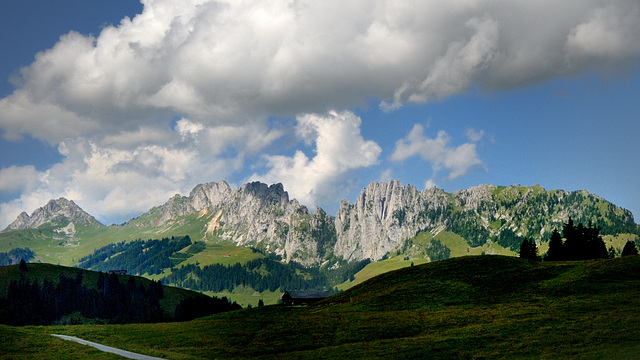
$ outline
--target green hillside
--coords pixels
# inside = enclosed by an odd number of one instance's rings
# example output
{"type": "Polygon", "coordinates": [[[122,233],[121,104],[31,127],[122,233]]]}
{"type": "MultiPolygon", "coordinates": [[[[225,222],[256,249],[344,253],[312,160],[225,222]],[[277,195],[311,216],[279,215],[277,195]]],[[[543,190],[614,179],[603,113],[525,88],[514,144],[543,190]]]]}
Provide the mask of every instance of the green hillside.
{"type": "Polygon", "coordinates": [[[204,230],[210,217],[198,217],[195,213],[158,225],[154,225],[135,218],[125,225],[76,225],[74,236],[67,236],[59,231],[60,228],[66,226],[68,222],[54,222],[43,224],[37,228],[16,230],[0,233],[0,252],[5,252],[15,248],[28,248],[36,253],[36,260],[44,262],[69,266],[77,264],[80,258],[89,255],[98,249],[107,245],[123,241],[154,239],[176,236],[189,236],[195,241],[203,240],[205,236],[204,230]]]}
{"type": "Polygon", "coordinates": [[[505,256],[477,256],[457,258],[408,267],[381,275],[312,306],[302,307],[269,306],[216,315],[184,323],[170,323],[151,325],[84,326],[17,328],[0,326],[5,358],[101,358],[102,354],[79,345],[72,346],[47,335],[51,333],[68,334],[145,354],[172,359],[236,359],[247,358],[270,359],[282,358],[295,359],[341,358],[360,359],[382,358],[387,359],[428,358],[438,359],[499,358],[521,359],[544,358],[635,359],[640,349],[640,256],[635,256],[606,260],[548,263],[533,262],[505,256]],[[36,347],[49,349],[42,355],[36,347]]]}
{"type": "MultiPolygon", "coordinates": [[[[31,305],[37,306],[37,310],[52,313],[60,313],[64,311],[60,307],[68,304],[50,303],[46,301],[46,295],[61,296],[61,292],[74,292],[75,298],[62,301],[82,303],[87,299],[95,304],[103,304],[109,307],[113,301],[127,303],[128,299],[120,296],[133,296],[144,297],[131,304],[144,306],[144,302],[151,292],[161,288],[156,295],[155,305],[160,312],[153,318],[157,321],[174,320],[177,309],[184,300],[195,299],[206,302],[212,298],[197,292],[170,286],[161,286],[159,282],[153,282],[143,277],[124,275],[113,275],[86,270],[43,263],[28,263],[25,271],[18,265],[0,266],[0,320],[10,318],[13,314],[6,314],[13,308],[27,308],[31,305]],[[101,301],[100,294],[114,295],[114,299],[108,298],[101,301]],[[16,296],[27,296],[23,300],[15,299],[16,296]],[[65,286],[63,291],[59,287],[64,280],[65,286]],[[122,286],[112,286],[114,280],[122,286]],[[116,290],[123,294],[113,294],[116,290]]],[[[71,309],[72,314],[62,314],[62,318],[55,317],[51,320],[64,323],[75,322],[110,322],[112,318],[89,319],[79,315],[80,310],[71,309]],[[68,315],[72,315],[73,320],[69,320],[68,315]]],[[[221,308],[227,306],[227,300],[213,299],[222,303],[221,308]]],[[[121,317],[119,321],[128,322],[131,320],[121,317]]],[[[48,323],[40,319],[34,319],[39,323],[48,323]]]]}

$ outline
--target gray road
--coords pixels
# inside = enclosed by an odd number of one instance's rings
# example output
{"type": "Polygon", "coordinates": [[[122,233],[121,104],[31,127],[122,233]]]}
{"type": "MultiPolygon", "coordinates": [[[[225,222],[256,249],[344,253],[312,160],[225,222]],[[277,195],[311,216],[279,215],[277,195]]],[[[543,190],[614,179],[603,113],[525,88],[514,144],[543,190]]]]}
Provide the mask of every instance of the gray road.
{"type": "Polygon", "coordinates": [[[53,334],[50,335],[60,338],[65,340],[74,341],[83,345],[91,346],[97,349],[102,351],[116,354],[126,358],[132,359],[143,360],[163,360],[160,358],[154,357],[127,351],[103,345],[93,342],[85,340],[72,336],[53,334]]]}

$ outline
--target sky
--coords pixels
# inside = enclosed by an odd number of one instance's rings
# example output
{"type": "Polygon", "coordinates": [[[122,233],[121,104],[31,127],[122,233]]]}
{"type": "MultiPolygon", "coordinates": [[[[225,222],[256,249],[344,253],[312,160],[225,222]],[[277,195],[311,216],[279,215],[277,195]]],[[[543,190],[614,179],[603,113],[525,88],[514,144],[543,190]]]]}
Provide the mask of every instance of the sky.
{"type": "Polygon", "coordinates": [[[187,195],[196,184],[224,180],[236,187],[251,181],[282,183],[291,196],[314,211],[317,205],[334,216],[343,198],[352,202],[370,182],[397,179],[421,190],[435,186],[449,192],[480,185],[541,185],[547,189],[586,190],[640,216],[640,4],[637,0],[502,1],[498,0],[408,1],[386,0],[321,1],[143,0],[62,0],[56,1],[12,0],[3,2],[0,21],[0,228],[6,227],[22,210],[29,214],[52,198],[67,197],[105,224],[121,223],[167,201],[174,194],[187,195]]]}

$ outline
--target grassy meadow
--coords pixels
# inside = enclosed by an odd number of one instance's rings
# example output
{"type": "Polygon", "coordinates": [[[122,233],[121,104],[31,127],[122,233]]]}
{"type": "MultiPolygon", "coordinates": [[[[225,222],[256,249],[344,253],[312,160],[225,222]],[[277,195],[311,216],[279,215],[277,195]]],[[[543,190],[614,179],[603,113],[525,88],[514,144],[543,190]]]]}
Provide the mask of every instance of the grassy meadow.
{"type": "Polygon", "coordinates": [[[0,359],[115,358],[88,347],[51,337],[51,333],[66,334],[144,354],[171,359],[276,359],[285,356],[289,359],[380,359],[431,358],[435,359],[502,358],[525,359],[537,358],[626,359],[637,358],[640,348],[640,256],[591,261],[547,263],[534,262],[503,256],[471,256],[406,267],[380,275],[313,306],[301,307],[266,306],[227,313],[183,323],[12,328],[0,325],[0,359]]]}

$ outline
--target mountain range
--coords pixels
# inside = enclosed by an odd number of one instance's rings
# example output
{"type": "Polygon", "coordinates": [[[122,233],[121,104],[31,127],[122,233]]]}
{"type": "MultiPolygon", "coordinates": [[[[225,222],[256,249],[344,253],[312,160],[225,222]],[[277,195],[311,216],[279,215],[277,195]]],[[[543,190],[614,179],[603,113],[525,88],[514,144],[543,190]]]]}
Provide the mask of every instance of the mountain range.
{"type": "Polygon", "coordinates": [[[517,251],[524,237],[534,239],[540,246],[547,242],[552,231],[572,218],[574,222],[591,223],[599,228],[602,235],[617,237],[623,234],[640,235],[640,228],[630,212],[586,191],[546,190],[540,186],[508,186],[482,185],[450,193],[437,188],[420,190],[411,185],[403,186],[397,179],[387,182],[373,182],[363,189],[354,203],[343,199],[335,218],[319,207],[313,212],[288,195],[282,184],[248,183],[235,189],[224,181],[197,185],[188,196],[175,195],[166,202],[121,225],[104,226],[73,202],[63,198],[52,200],[29,215],[23,211],[0,235],[0,252],[25,246],[34,251],[38,260],[72,265],[101,246],[127,240],[189,235],[193,240],[212,244],[222,242],[276,256],[287,262],[294,261],[306,266],[321,266],[340,259],[348,262],[369,259],[376,262],[393,254],[435,260],[433,248],[441,248],[453,256],[457,255],[455,247],[466,247],[467,252],[480,248],[488,252],[512,253],[517,251]]]}

